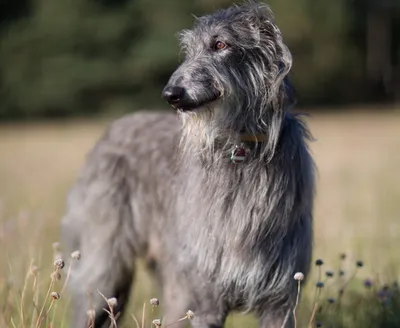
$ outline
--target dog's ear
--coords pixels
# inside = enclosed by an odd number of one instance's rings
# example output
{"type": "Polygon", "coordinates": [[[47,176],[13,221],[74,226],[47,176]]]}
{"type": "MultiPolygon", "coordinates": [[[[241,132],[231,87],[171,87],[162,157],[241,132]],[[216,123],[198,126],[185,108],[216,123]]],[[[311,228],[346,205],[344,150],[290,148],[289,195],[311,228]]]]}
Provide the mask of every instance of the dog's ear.
{"type": "Polygon", "coordinates": [[[244,14],[243,21],[247,22],[248,26],[252,31],[256,31],[259,33],[268,33],[271,28],[275,25],[274,21],[275,21],[273,13],[269,6],[264,3],[260,3],[255,1],[249,1],[243,5],[245,8],[244,14]]]}

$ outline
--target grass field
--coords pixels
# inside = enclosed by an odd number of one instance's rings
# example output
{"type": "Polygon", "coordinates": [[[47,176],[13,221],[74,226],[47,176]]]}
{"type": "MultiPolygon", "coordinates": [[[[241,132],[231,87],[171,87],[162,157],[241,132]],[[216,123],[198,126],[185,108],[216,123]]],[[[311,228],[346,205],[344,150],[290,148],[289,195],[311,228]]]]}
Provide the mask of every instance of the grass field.
{"type": "MultiPolygon", "coordinates": [[[[376,319],[384,309],[380,298],[375,293],[385,282],[394,295],[392,283],[400,276],[400,111],[383,109],[372,112],[358,111],[349,113],[332,111],[322,114],[314,114],[307,119],[316,140],[311,146],[318,168],[318,191],[315,212],[315,244],[314,257],[323,259],[325,263],[320,269],[334,271],[335,277],[327,281],[318,304],[323,304],[327,297],[335,297],[340,285],[356,269],[355,260],[362,260],[365,265],[358,270],[356,278],[349,284],[349,295],[340,308],[317,310],[317,319],[323,321],[324,327],[396,327],[400,324],[398,303],[392,302],[384,319],[376,319]],[[375,286],[370,290],[363,290],[362,280],[372,278],[375,286]],[[338,255],[343,252],[347,254],[346,261],[340,261],[338,255]],[[337,278],[339,264],[345,275],[337,278]]],[[[49,312],[43,322],[36,322],[50,284],[50,274],[53,269],[52,243],[59,240],[58,225],[63,212],[66,193],[84,160],[84,156],[107,125],[106,121],[90,122],[71,121],[59,123],[43,123],[0,125],[0,327],[67,327],[66,314],[69,296],[62,294],[60,300],[46,303],[42,312],[49,312]],[[39,273],[27,275],[31,265],[39,267],[39,273]]],[[[140,283],[134,290],[134,298],[128,310],[140,318],[143,304],[151,298],[160,296],[147,275],[141,270],[138,279],[140,283]]],[[[319,268],[314,267],[312,278],[306,286],[305,296],[299,308],[299,327],[306,327],[313,307],[314,287],[319,268]]],[[[228,328],[257,327],[251,317],[234,315],[228,319],[228,328]]],[[[64,271],[62,279],[54,282],[51,290],[60,291],[65,280],[64,271]]],[[[128,315],[126,327],[137,327],[128,315]]],[[[157,311],[153,316],[162,315],[162,305],[157,311]]]]}

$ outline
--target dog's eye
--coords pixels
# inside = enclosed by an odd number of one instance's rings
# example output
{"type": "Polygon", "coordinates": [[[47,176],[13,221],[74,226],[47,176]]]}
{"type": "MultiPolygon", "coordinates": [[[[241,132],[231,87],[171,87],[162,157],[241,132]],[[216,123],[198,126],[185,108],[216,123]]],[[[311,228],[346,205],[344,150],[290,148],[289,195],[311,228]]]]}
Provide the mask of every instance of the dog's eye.
{"type": "Polygon", "coordinates": [[[214,45],[214,50],[222,50],[226,48],[227,46],[224,42],[220,41],[216,41],[214,45]]]}

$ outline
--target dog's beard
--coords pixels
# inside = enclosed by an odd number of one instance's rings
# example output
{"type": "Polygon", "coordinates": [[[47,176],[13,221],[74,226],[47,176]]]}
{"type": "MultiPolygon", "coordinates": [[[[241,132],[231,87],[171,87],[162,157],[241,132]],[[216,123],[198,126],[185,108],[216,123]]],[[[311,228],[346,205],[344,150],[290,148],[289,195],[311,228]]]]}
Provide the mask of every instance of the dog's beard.
{"type": "Polygon", "coordinates": [[[194,111],[177,111],[182,123],[182,129],[181,146],[184,151],[196,152],[197,154],[209,151],[213,151],[215,146],[215,140],[226,134],[220,123],[223,110],[223,101],[220,99],[198,108],[194,111]]]}
{"type": "Polygon", "coordinates": [[[180,144],[182,150],[197,155],[215,155],[216,147],[220,150],[224,150],[223,153],[232,151],[237,141],[237,131],[233,130],[235,115],[235,110],[232,110],[232,103],[226,99],[221,98],[213,102],[204,106],[200,107],[195,111],[189,112],[178,111],[182,124],[182,134],[180,144]]]}

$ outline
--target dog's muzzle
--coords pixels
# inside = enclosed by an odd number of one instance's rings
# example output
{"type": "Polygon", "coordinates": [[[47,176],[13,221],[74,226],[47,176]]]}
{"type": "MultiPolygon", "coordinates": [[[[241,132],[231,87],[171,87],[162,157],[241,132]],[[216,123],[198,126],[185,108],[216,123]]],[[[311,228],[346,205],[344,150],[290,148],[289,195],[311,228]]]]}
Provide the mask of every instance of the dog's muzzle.
{"type": "Polygon", "coordinates": [[[181,87],[175,86],[166,86],[163,91],[162,94],[162,98],[175,108],[181,107],[179,106],[182,102],[185,94],[185,89],[181,87]]]}
{"type": "Polygon", "coordinates": [[[203,99],[200,101],[195,102],[189,98],[185,89],[185,88],[177,86],[169,86],[167,85],[162,92],[162,98],[168,102],[174,109],[178,109],[184,111],[192,111],[203,106],[208,104],[216,100],[220,97],[221,93],[219,92],[210,93],[207,98],[203,99]]]}

